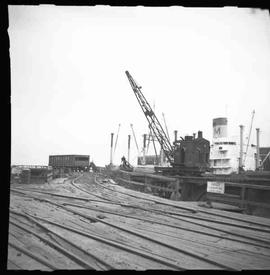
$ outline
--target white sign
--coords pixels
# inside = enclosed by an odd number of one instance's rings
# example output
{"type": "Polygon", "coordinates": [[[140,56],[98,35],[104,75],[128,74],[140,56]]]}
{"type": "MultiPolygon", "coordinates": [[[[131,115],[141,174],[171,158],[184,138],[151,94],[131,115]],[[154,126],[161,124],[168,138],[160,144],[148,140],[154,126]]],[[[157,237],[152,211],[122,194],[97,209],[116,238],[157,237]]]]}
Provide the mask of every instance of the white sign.
{"type": "Polygon", "coordinates": [[[213,182],[208,181],[207,184],[207,192],[215,193],[219,193],[224,194],[225,190],[225,183],[223,182],[217,182],[211,181],[213,182]]]}

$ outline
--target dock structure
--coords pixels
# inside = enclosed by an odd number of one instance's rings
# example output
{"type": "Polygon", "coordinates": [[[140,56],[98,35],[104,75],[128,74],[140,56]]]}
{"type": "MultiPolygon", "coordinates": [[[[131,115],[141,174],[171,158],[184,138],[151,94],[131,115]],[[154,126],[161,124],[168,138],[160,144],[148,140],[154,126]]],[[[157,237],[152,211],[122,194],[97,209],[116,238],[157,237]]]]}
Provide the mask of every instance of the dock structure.
{"type": "Polygon", "coordinates": [[[40,165],[13,165],[11,169],[11,183],[16,183],[27,184],[36,183],[34,184],[41,183],[45,183],[51,181],[53,177],[53,172],[52,167],[48,166],[40,165]]]}
{"type": "Polygon", "coordinates": [[[118,183],[128,188],[143,192],[150,193],[162,197],[175,200],[188,201],[203,201],[223,203],[238,207],[239,211],[251,214],[262,215],[266,217],[270,217],[270,203],[269,199],[270,193],[270,172],[247,172],[243,174],[220,175],[206,174],[199,177],[197,176],[164,176],[155,174],[139,172],[113,171],[111,172],[107,172],[109,176],[120,182],[118,183]],[[223,186],[224,191],[220,193],[212,192],[207,192],[207,188],[211,183],[215,183],[218,185],[223,186]]]}
{"type": "MultiPolygon", "coordinates": [[[[70,269],[82,269],[105,270],[117,269],[140,270],[156,269],[175,270],[201,269],[228,270],[270,269],[270,219],[210,208],[202,202],[176,201],[163,198],[122,187],[119,180],[110,178],[103,173],[73,173],[72,177],[54,179],[49,185],[23,185],[15,184],[11,185],[10,208],[9,243],[8,252],[8,269],[45,270],[70,269]]],[[[176,189],[180,179],[158,178],[168,181],[171,185],[170,189],[176,189]]],[[[153,174],[147,179],[157,179],[153,174]]]]}

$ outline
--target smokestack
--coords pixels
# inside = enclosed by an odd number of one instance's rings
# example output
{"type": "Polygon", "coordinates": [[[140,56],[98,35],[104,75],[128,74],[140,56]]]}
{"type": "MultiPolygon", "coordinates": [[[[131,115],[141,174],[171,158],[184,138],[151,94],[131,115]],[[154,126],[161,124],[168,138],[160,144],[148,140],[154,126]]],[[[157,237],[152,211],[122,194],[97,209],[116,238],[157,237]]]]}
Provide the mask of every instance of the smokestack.
{"type": "Polygon", "coordinates": [[[193,133],[193,139],[197,138],[196,137],[196,133],[193,133]]]}
{"type": "Polygon", "coordinates": [[[221,118],[217,118],[213,119],[213,139],[225,137],[227,137],[227,118],[223,117],[221,118]]]}
{"type": "Polygon", "coordinates": [[[257,138],[257,152],[256,165],[256,169],[258,169],[260,165],[260,152],[259,147],[260,149],[259,135],[260,129],[258,128],[256,128],[257,138]]]}
{"type": "Polygon", "coordinates": [[[111,144],[110,159],[110,164],[113,164],[113,139],[114,133],[111,133],[111,144]]]}
{"type": "Polygon", "coordinates": [[[239,167],[240,169],[243,168],[243,134],[244,126],[242,125],[238,126],[240,127],[240,152],[239,163],[239,167]]]}
{"type": "Polygon", "coordinates": [[[146,148],[146,139],[147,135],[145,133],[143,136],[143,148],[146,148]]]}
{"type": "Polygon", "coordinates": [[[145,158],[146,146],[146,134],[144,134],[143,137],[143,164],[144,166],[146,162],[145,158]]]}
{"type": "Polygon", "coordinates": [[[177,140],[177,130],[174,130],[175,143],[177,140]]]}
{"type": "Polygon", "coordinates": [[[203,136],[203,135],[202,131],[198,131],[198,138],[202,138],[203,136]]]}
{"type": "Polygon", "coordinates": [[[129,134],[128,136],[128,163],[130,160],[130,140],[131,136],[129,134]]]}
{"type": "Polygon", "coordinates": [[[160,166],[163,166],[164,164],[164,160],[163,162],[164,158],[164,152],[162,148],[160,150],[160,166]]]}

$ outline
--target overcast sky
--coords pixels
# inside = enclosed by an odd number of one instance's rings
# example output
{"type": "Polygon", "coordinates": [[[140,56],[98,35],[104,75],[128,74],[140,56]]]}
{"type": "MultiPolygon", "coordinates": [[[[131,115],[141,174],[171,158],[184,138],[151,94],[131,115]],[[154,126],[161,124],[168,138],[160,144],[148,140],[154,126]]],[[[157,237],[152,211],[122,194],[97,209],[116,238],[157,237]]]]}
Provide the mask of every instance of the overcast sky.
{"type": "MultiPolygon", "coordinates": [[[[159,8],[98,6],[94,7],[69,7],[40,5],[38,6],[9,6],[9,27],[11,70],[11,102],[12,106],[11,133],[12,140],[11,159],[12,164],[48,164],[48,155],[53,154],[87,154],[98,165],[108,164],[110,159],[110,132],[117,133],[118,124],[121,124],[114,162],[119,165],[122,155],[127,155],[127,135],[132,134],[129,123],[133,123],[139,146],[142,147],[142,135],[148,132],[147,122],[134,95],[125,73],[127,69],[142,87],[142,92],[151,105],[155,103],[156,116],[163,124],[162,111],[165,116],[171,139],[175,129],[182,136],[202,130],[205,138],[212,140],[212,118],[227,116],[229,125],[228,129],[229,135],[239,134],[239,124],[245,125],[245,135],[248,135],[253,110],[255,110],[251,142],[256,143],[256,128],[261,128],[261,146],[270,146],[270,23],[268,11],[229,7],[225,8],[193,8],[171,7],[159,8]]],[[[136,164],[136,147],[132,136],[131,145],[131,163],[136,164]]]]}

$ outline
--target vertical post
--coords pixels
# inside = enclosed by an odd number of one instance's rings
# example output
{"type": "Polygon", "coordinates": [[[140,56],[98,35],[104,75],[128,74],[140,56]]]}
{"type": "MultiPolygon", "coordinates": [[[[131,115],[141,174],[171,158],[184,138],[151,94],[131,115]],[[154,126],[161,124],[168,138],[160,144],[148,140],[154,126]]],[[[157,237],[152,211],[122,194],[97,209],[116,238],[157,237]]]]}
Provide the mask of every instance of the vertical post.
{"type": "Polygon", "coordinates": [[[180,200],[181,195],[180,195],[179,190],[179,186],[180,182],[179,179],[175,179],[177,180],[174,182],[174,190],[171,194],[170,199],[173,200],[180,200]]]}
{"type": "Polygon", "coordinates": [[[130,140],[131,136],[129,134],[128,136],[128,162],[130,162],[130,140]]]}
{"type": "Polygon", "coordinates": [[[174,140],[176,143],[177,139],[177,130],[174,130],[174,140]]]}
{"type": "Polygon", "coordinates": [[[164,156],[164,152],[161,146],[160,153],[160,166],[163,166],[164,164],[164,160],[163,162],[164,156]]]}
{"type": "Polygon", "coordinates": [[[143,164],[144,166],[146,162],[145,158],[146,144],[146,134],[144,134],[143,137],[143,164]]]}
{"type": "Polygon", "coordinates": [[[243,130],[244,126],[242,125],[238,126],[240,127],[240,150],[239,165],[239,172],[243,167],[243,130]]]}
{"type": "Polygon", "coordinates": [[[146,176],[144,176],[144,192],[147,193],[149,192],[148,184],[149,182],[149,178],[146,176]]]}
{"type": "Polygon", "coordinates": [[[113,162],[113,139],[114,133],[111,133],[111,143],[110,158],[110,163],[112,166],[113,162]]]}
{"type": "Polygon", "coordinates": [[[257,138],[257,152],[256,165],[256,169],[258,169],[260,165],[260,149],[259,151],[260,145],[259,137],[260,129],[258,128],[256,128],[257,138]]]}
{"type": "Polygon", "coordinates": [[[242,187],[241,190],[241,204],[240,206],[243,210],[245,206],[245,195],[246,187],[242,187]]]}

